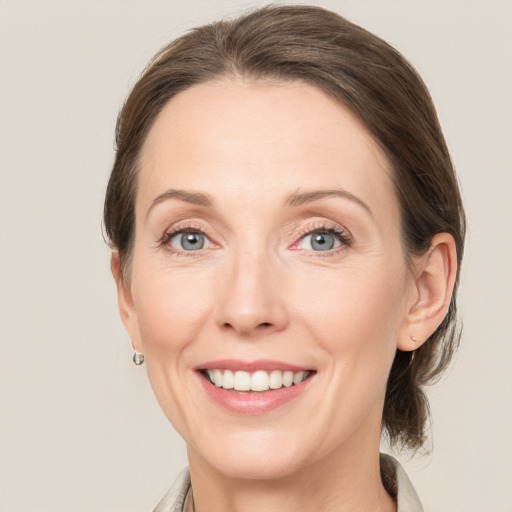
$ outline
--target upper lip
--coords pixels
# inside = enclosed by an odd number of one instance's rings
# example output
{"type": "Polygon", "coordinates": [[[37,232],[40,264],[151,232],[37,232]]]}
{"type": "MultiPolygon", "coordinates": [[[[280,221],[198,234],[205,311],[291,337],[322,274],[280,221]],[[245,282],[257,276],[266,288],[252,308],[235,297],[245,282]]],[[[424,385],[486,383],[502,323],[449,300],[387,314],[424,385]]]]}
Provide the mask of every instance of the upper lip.
{"type": "Polygon", "coordinates": [[[234,359],[222,359],[218,360],[208,361],[195,366],[195,370],[211,370],[215,369],[252,372],[259,370],[268,371],[278,370],[298,372],[301,371],[311,371],[312,368],[275,360],[267,360],[261,359],[250,361],[246,361],[234,359]]]}

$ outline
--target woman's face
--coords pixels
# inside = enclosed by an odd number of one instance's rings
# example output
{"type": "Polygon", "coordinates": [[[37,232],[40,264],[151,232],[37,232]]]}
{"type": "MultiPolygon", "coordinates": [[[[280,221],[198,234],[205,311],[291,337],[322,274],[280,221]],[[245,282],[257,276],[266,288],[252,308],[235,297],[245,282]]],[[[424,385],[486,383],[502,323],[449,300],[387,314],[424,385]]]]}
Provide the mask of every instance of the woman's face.
{"type": "Polygon", "coordinates": [[[224,474],[255,478],[279,477],[339,457],[360,457],[378,447],[387,376],[415,294],[415,285],[407,269],[401,244],[399,211],[386,158],[367,131],[349,111],[309,84],[230,81],[225,80],[192,87],[170,100],[152,127],[142,152],[136,204],[136,231],[130,285],[121,296],[123,316],[136,349],[144,353],[150,381],[163,410],[187,443],[192,463],[202,462],[224,474]]]}

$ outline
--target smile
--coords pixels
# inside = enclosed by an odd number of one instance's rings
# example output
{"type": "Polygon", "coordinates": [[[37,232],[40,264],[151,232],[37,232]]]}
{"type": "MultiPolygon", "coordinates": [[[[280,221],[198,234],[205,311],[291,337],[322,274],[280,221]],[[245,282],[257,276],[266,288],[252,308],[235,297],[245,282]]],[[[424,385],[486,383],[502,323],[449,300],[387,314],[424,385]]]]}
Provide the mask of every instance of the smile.
{"type": "Polygon", "coordinates": [[[199,383],[209,399],[231,413],[248,416],[266,414],[291,402],[306,393],[317,373],[317,370],[280,361],[256,360],[250,362],[231,359],[225,359],[204,363],[195,368],[199,383]]]}
{"type": "Polygon", "coordinates": [[[295,372],[288,370],[274,370],[270,372],[263,370],[258,370],[254,372],[225,370],[219,369],[207,369],[202,374],[213,384],[217,387],[228,390],[243,391],[264,392],[270,390],[277,390],[284,387],[288,388],[301,383],[313,374],[311,371],[301,371],[295,372]]]}

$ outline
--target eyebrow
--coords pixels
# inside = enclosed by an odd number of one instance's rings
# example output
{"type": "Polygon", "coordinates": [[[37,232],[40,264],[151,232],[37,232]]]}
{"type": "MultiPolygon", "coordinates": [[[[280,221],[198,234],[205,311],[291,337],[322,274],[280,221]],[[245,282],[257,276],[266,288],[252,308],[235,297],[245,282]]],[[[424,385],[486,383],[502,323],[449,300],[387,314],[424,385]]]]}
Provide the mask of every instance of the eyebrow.
{"type": "MultiPolygon", "coordinates": [[[[316,190],[304,192],[297,191],[290,195],[285,202],[286,205],[292,207],[301,206],[324,198],[333,197],[339,197],[353,201],[362,207],[373,216],[371,209],[361,199],[347,191],[340,189],[328,189],[326,190],[316,190]]],[[[213,201],[207,194],[176,189],[170,189],[155,198],[148,209],[146,217],[148,217],[152,209],[160,203],[170,199],[177,199],[198,206],[209,207],[213,207],[213,201]]]]}
{"type": "Polygon", "coordinates": [[[213,201],[208,195],[200,193],[176,189],[170,189],[155,198],[148,209],[146,214],[146,218],[148,217],[152,209],[157,205],[169,199],[177,199],[194,205],[206,207],[212,207],[213,201]]]}
{"type": "Polygon", "coordinates": [[[373,218],[373,214],[368,205],[356,196],[349,192],[342,189],[328,189],[326,190],[317,190],[302,192],[296,191],[287,198],[286,203],[289,206],[299,206],[325,198],[332,197],[340,197],[355,202],[366,210],[373,218]]]}

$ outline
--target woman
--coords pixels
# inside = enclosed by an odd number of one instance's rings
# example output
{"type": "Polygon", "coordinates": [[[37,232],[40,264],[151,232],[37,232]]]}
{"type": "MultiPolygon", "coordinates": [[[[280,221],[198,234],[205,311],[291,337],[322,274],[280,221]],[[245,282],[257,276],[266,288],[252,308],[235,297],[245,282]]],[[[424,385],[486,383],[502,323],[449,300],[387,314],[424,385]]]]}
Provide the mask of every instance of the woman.
{"type": "Polygon", "coordinates": [[[150,382],[162,408],[187,445],[189,466],[157,507],[157,511],[332,510],[421,511],[420,501],[396,460],[378,453],[382,432],[397,447],[416,449],[424,443],[428,406],[422,387],[443,373],[457,344],[455,292],[463,249],[464,216],[455,175],[428,91],[412,67],[386,43],[328,10],[304,5],[263,8],[236,19],[201,27],[170,44],[155,57],[129,95],[118,120],[116,157],[105,202],[105,226],[112,245],[112,269],[117,285],[121,317],[133,343],[135,364],[146,363],[150,382]]]}

